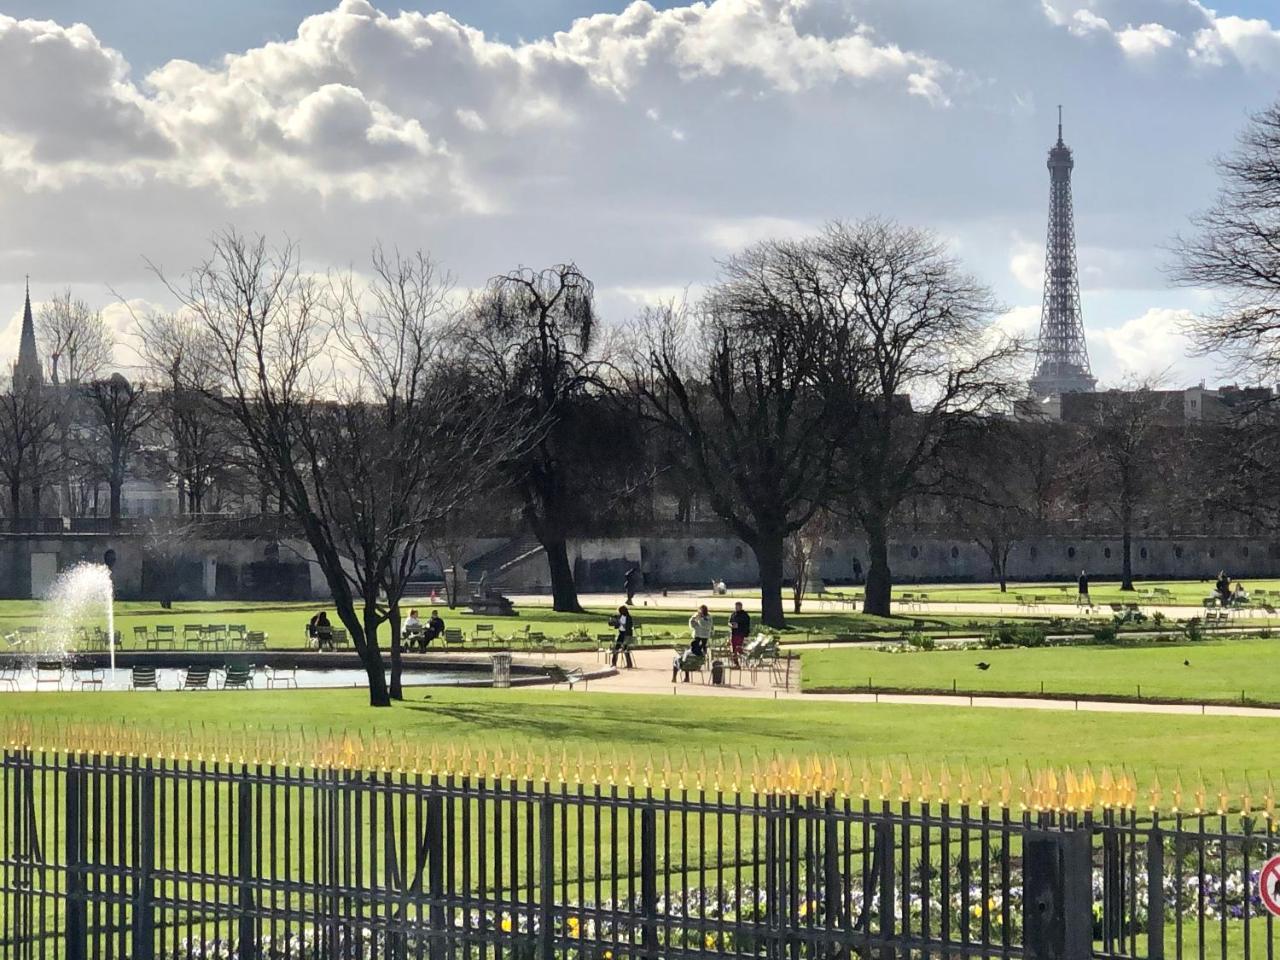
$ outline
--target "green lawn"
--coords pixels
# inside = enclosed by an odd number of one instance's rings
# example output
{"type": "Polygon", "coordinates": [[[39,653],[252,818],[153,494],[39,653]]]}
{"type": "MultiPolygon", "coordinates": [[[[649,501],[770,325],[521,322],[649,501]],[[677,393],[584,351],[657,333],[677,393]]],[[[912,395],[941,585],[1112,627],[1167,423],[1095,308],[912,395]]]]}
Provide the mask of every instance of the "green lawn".
{"type": "MultiPolygon", "coordinates": [[[[1016,594],[1042,596],[1050,603],[1075,603],[1078,585],[1073,581],[1069,583],[1021,582],[1008,584],[1007,592],[1001,593],[997,584],[923,584],[905,585],[895,588],[894,595],[928,593],[930,602],[953,603],[1014,603],[1016,594]]],[[[1090,583],[1090,598],[1095,603],[1150,601],[1142,593],[1158,587],[1169,591],[1173,598],[1160,601],[1162,605],[1182,605],[1199,607],[1213,589],[1212,581],[1190,580],[1176,581],[1159,580],[1136,582],[1137,592],[1123,592],[1118,581],[1099,581],[1090,583]]],[[[1280,580],[1244,580],[1246,589],[1252,592],[1260,589],[1272,593],[1280,593],[1280,580]]],[[[833,588],[838,592],[851,593],[853,588],[833,588]]]]}
{"type": "Polygon", "coordinates": [[[1202,769],[1214,788],[1223,774],[1235,794],[1244,788],[1247,772],[1255,789],[1266,783],[1266,771],[1277,764],[1273,719],[1187,717],[885,705],[529,691],[436,689],[412,691],[408,701],[380,711],[369,708],[362,691],[236,692],[134,694],[88,693],[0,694],[0,717],[80,723],[126,721],[148,730],[188,730],[193,746],[217,739],[219,730],[247,725],[324,732],[355,731],[370,737],[409,737],[436,748],[527,745],[542,749],[628,754],[685,756],[834,754],[858,765],[867,759],[879,775],[879,763],[909,758],[913,764],[986,766],[1103,765],[1132,768],[1142,782],[1158,770],[1168,783],[1179,769],[1187,779],[1202,769]]]}
{"type": "Polygon", "coordinates": [[[806,690],[866,690],[868,686],[906,690],[957,690],[961,692],[1041,693],[1131,697],[1141,697],[1231,702],[1247,701],[1280,704],[1280,670],[1276,670],[1280,641],[1273,639],[1243,639],[1187,643],[1164,643],[1124,646],[1091,646],[981,650],[939,650],[907,653],[881,652],[869,649],[833,649],[803,653],[803,682],[806,690]],[[979,661],[990,665],[986,671],[977,667],[979,661]]]}
{"type": "MultiPolygon", "coordinates": [[[[319,609],[326,609],[333,624],[340,624],[333,608],[314,602],[197,601],[179,603],[167,611],[154,602],[120,601],[115,606],[115,625],[125,649],[136,648],[135,627],[150,630],[161,624],[174,626],[180,643],[184,624],[242,624],[249,630],[266,631],[270,648],[294,648],[303,646],[305,624],[319,609]]],[[[975,627],[1011,618],[954,615],[925,617],[905,611],[899,617],[883,618],[845,611],[815,609],[790,617],[785,639],[825,638],[852,632],[893,636],[923,620],[932,633],[972,632],[975,627]]],[[[441,606],[440,610],[449,627],[460,627],[468,637],[478,623],[492,624],[499,636],[509,636],[527,629],[555,638],[584,631],[590,636],[611,631],[606,622],[614,609],[601,607],[589,608],[583,613],[557,613],[544,606],[522,606],[519,617],[508,618],[479,616],[441,606]]],[[[647,636],[673,635],[682,638],[687,635],[689,611],[640,607],[633,607],[638,625],[647,636]]],[[[0,600],[0,634],[39,624],[45,609],[39,601],[0,600]]],[[[389,643],[390,627],[384,625],[379,634],[384,650],[389,643]]],[[[425,620],[432,605],[424,602],[413,605],[425,620]]],[[[721,629],[727,624],[727,614],[716,612],[721,629]]],[[[105,626],[105,621],[91,620],[85,626],[105,626]]]]}

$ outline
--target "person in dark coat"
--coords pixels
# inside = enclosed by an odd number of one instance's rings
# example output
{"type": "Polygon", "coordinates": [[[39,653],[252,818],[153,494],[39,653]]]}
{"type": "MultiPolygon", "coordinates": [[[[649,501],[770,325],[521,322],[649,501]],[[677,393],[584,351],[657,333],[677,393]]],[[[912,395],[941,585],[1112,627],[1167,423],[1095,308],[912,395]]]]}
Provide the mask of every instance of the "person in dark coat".
{"type": "Polygon", "coordinates": [[[746,640],[751,628],[751,617],[745,610],[742,602],[738,600],[735,604],[734,610],[729,617],[731,654],[734,666],[740,666],[741,658],[746,640]]]}
{"type": "Polygon", "coordinates": [[[1215,587],[1217,596],[1221,605],[1225,607],[1229,605],[1231,598],[1231,581],[1224,571],[1220,571],[1217,578],[1215,587]]]}
{"type": "Polygon", "coordinates": [[[1078,603],[1090,604],[1089,587],[1089,579],[1085,570],[1081,570],[1078,580],[1078,603]]]}
{"type": "Polygon", "coordinates": [[[433,609],[426,626],[421,635],[421,648],[424,652],[430,643],[442,635],[445,629],[445,621],[441,618],[437,609],[433,609]]]}
{"type": "Polygon", "coordinates": [[[634,621],[626,605],[622,605],[618,609],[617,615],[609,620],[611,624],[618,631],[611,657],[611,666],[615,667],[620,653],[625,659],[627,669],[634,669],[634,664],[630,648],[633,639],[634,621]]]}
{"type": "Polygon", "coordinates": [[[333,649],[333,636],[332,627],[325,611],[321,611],[308,622],[307,631],[309,636],[313,640],[317,650],[328,648],[333,649]]]}
{"type": "Polygon", "coordinates": [[[639,581],[639,569],[634,567],[627,570],[624,575],[624,588],[626,596],[625,603],[628,607],[634,603],[634,597],[639,581]]]}

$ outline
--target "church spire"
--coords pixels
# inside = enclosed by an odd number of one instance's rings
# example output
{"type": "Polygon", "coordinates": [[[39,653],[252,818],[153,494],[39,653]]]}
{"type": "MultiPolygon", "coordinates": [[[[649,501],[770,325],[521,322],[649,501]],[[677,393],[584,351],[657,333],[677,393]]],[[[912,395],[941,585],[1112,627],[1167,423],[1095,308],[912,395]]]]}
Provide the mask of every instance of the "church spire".
{"type": "Polygon", "coordinates": [[[15,380],[38,383],[42,381],[41,365],[38,357],[31,303],[28,275],[27,279],[23,318],[18,358],[15,370],[15,380]]]}

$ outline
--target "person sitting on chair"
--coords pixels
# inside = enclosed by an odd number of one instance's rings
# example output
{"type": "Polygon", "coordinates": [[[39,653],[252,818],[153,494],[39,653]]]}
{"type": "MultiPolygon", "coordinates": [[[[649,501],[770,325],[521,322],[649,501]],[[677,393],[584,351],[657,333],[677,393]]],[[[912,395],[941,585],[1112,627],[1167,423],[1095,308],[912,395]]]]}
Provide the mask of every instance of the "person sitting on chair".
{"type": "Polygon", "coordinates": [[[402,636],[406,647],[412,645],[419,637],[423,630],[423,624],[419,617],[417,609],[411,609],[407,618],[403,621],[402,628],[402,636]]]}
{"type": "Polygon", "coordinates": [[[307,631],[317,650],[333,649],[333,638],[332,627],[325,611],[321,611],[310,619],[307,627],[307,631]]]}
{"type": "Polygon", "coordinates": [[[442,635],[445,629],[445,622],[440,616],[438,610],[433,609],[425,629],[421,635],[420,645],[420,649],[425,652],[430,643],[442,635]]]}

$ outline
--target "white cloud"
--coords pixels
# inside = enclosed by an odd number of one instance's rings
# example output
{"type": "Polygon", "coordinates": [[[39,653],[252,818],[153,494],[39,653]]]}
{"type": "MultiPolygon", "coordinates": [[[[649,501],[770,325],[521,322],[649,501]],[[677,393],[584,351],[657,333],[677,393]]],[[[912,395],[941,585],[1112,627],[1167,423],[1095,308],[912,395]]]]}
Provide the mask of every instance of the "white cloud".
{"type": "Polygon", "coordinates": [[[1280,31],[1265,20],[1227,16],[1213,18],[1211,26],[1197,32],[1189,55],[1194,61],[1211,66],[1220,66],[1229,59],[1233,59],[1248,69],[1275,73],[1280,72],[1280,31]]]}
{"type": "Polygon", "coordinates": [[[1180,38],[1176,32],[1158,23],[1146,23],[1136,27],[1128,27],[1116,32],[1116,41],[1127,56],[1139,59],[1148,58],[1163,50],[1171,48],[1180,38]]]}
{"type": "Polygon", "coordinates": [[[1042,290],[1044,281],[1044,245],[1020,239],[1015,244],[1009,263],[1009,271],[1023,288],[1036,291],[1042,290]]]}
{"type": "Polygon", "coordinates": [[[1189,344],[1182,332],[1182,326],[1191,316],[1190,310],[1154,307],[1118,326],[1089,331],[1090,352],[1102,363],[1095,362],[1095,368],[1103,371],[1110,370],[1117,381],[1129,376],[1143,377],[1169,372],[1176,377],[1178,366],[1186,361],[1189,344]]]}

